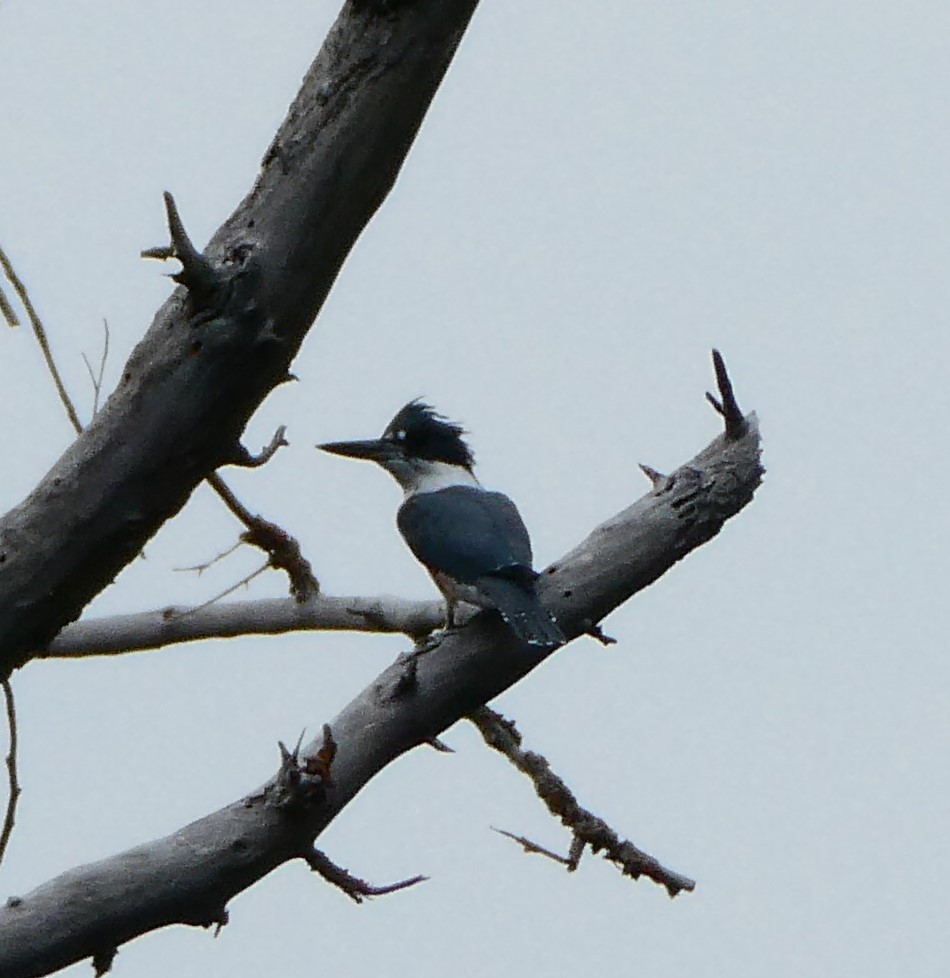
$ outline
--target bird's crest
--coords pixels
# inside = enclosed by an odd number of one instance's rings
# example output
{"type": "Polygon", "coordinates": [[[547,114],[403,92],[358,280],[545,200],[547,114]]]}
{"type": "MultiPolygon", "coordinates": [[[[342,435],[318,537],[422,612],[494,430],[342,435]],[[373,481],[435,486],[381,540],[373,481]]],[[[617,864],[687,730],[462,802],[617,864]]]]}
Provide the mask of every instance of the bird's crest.
{"type": "Polygon", "coordinates": [[[416,398],[404,406],[394,417],[383,434],[383,438],[402,446],[407,455],[437,461],[441,461],[471,469],[474,463],[474,455],[462,436],[466,433],[461,426],[439,414],[433,407],[416,398]]]}

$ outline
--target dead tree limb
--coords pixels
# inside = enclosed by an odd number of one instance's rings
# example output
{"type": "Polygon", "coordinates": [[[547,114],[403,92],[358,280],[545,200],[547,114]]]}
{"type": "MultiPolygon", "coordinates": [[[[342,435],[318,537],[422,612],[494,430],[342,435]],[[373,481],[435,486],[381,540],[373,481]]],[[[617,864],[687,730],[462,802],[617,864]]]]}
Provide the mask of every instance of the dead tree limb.
{"type": "Polygon", "coordinates": [[[8,798],[0,834],[0,863],[2,863],[14,827],[17,806],[22,790],[18,777],[18,729],[14,694],[9,680],[2,680],[0,684],[4,696],[9,742],[6,764],[8,776],[8,798]]]}
{"type": "Polygon", "coordinates": [[[378,0],[348,0],[306,77],[300,92],[265,157],[256,185],[201,253],[187,247],[183,220],[169,205],[176,256],[183,261],[180,284],[161,309],[124,368],[118,388],[31,494],[0,521],[0,680],[39,650],[129,563],[161,525],[179,511],[199,483],[222,465],[247,459],[239,441],[247,421],[269,392],[288,377],[288,367],[360,232],[388,194],[478,1],[389,3],[378,0]]]}
{"type": "Polygon", "coordinates": [[[516,768],[530,778],[538,795],[551,813],[560,819],[573,835],[569,857],[563,857],[525,838],[504,830],[495,830],[520,844],[526,852],[541,854],[561,863],[571,872],[575,871],[586,846],[596,853],[600,852],[621,869],[622,873],[635,879],[645,876],[664,886],[672,898],[684,890],[691,891],[696,887],[693,880],[667,868],[629,841],[621,838],[604,820],[581,806],[565,782],[552,771],[546,758],[535,752],[522,749],[521,736],[512,722],[487,707],[481,707],[467,718],[477,727],[487,745],[507,757],[516,768]]]}
{"type": "Polygon", "coordinates": [[[319,594],[302,603],[293,598],[283,598],[225,602],[199,607],[168,607],[149,611],[82,620],[65,627],[45,650],[36,654],[35,658],[77,658],[157,649],[180,643],[210,638],[228,638],[244,635],[279,634],[294,631],[351,631],[404,634],[414,639],[421,638],[444,624],[444,602],[437,600],[411,600],[390,596],[335,596],[319,594]]]}
{"type": "MultiPolygon", "coordinates": [[[[35,978],[84,958],[111,954],[120,944],[169,924],[218,925],[226,921],[226,905],[234,896],[284,862],[299,858],[311,866],[314,840],[378,771],[407,750],[427,742],[529,673],[550,654],[521,646],[495,615],[483,613],[427,653],[403,655],[329,723],[334,749],[331,779],[324,760],[328,731],[300,751],[294,765],[283,764],[276,778],[262,788],[167,837],[63,874],[0,909],[0,973],[7,978],[35,978]]],[[[744,417],[740,434],[725,433],[627,509],[598,527],[581,544],[542,574],[540,594],[570,639],[585,633],[615,607],[652,582],[692,550],[716,536],[726,520],[749,503],[761,480],[760,443],[755,417],[744,417]]]]}

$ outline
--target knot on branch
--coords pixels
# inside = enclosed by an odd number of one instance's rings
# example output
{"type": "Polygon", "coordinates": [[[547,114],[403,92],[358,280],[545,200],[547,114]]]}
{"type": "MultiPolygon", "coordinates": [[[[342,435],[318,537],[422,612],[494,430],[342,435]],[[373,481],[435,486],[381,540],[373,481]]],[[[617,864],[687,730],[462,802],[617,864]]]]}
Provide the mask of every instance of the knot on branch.
{"type": "Polygon", "coordinates": [[[299,811],[321,803],[325,797],[326,787],[332,783],[331,766],[337,750],[330,726],[324,723],[322,745],[315,754],[301,758],[300,751],[303,734],[292,752],[280,741],[278,745],[281,755],[281,765],[272,787],[268,792],[271,802],[278,808],[289,811],[299,811]]]}
{"type": "Polygon", "coordinates": [[[382,704],[394,701],[415,691],[417,687],[418,660],[421,655],[436,647],[439,640],[433,640],[433,644],[423,643],[407,653],[402,654],[378,679],[374,686],[374,693],[378,702],[382,704]]]}
{"type": "Polygon", "coordinates": [[[319,584],[313,572],[312,566],[302,553],[299,542],[290,534],[277,525],[263,518],[258,516],[252,526],[242,534],[241,539],[245,542],[264,550],[268,555],[268,561],[271,567],[285,572],[290,582],[290,592],[298,603],[303,603],[319,594],[319,584]]]}
{"type": "Polygon", "coordinates": [[[118,947],[110,947],[96,952],[92,957],[92,965],[94,970],[95,978],[101,978],[111,970],[112,964],[118,952],[118,947]]]}

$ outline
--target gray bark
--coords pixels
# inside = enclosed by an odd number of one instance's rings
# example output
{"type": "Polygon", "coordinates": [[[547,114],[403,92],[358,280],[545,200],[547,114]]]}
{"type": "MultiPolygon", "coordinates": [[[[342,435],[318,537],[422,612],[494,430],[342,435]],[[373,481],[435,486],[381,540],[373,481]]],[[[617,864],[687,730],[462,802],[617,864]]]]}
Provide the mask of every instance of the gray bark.
{"type": "MultiPolygon", "coordinates": [[[[271,389],[286,378],[289,364],[363,226],[385,198],[476,5],[476,0],[348,0],[265,159],[257,184],[200,255],[184,261],[183,286],[166,301],[127,364],[118,390],[27,499],[0,521],[0,678],[44,648],[182,506],[196,485],[219,466],[241,460],[239,438],[250,416],[271,389]]],[[[314,839],[378,771],[400,754],[437,734],[526,675],[546,656],[519,646],[498,619],[484,613],[427,653],[404,658],[388,669],[329,724],[338,749],[328,778],[318,741],[309,745],[266,786],[167,837],[62,875],[0,908],[0,976],[42,976],[88,956],[105,968],[118,945],[164,925],[223,923],[229,899],[288,859],[309,857],[314,839]]],[[[637,503],[602,526],[543,575],[540,593],[568,636],[575,637],[719,531],[724,521],[748,503],[761,477],[756,423],[736,424],[637,503]]]]}
{"type": "MultiPolygon", "coordinates": [[[[329,723],[338,750],[331,767],[332,782],[326,784],[313,761],[323,740],[306,745],[299,766],[288,762],[268,785],[167,837],[62,875],[0,909],[0,973],[7,978],[35,978],[91,955],[104,965],[120,943],[174,922],[207,926],[226,921],[226,904],[235,895],[288,859],[307,858],[316,837],[379,770],[399,755],[429,739],[515,683],[543,661],[547,654],[519,646],[498,618],[486,612],[432,650],[399,659],[329,723]]],[[[761,479],[759,435],[754,415],[736,424],[670,477],[655,476],[653,491],[593,531],[580,545],[542,574],[541,596],[570,638],[580,635],[635,592],[650,584],[691,550],[715,536],[726,520],[749,502],[761,479]]]]}
{"type": "Polygon", "coordinates": [[[390,2],[383,0],[348,0],[306,77],[301,89],[266,156],[255,187],[210,241],[202,261],[183,269],[190,288],[179,287],[164,304],[127,363],[118,390],[28,497],[0,521],[0,679],[38,651],[128,564],[163,523],[180,510],[197,484],[219,466],[242,459],[239,440],[247,421],[270,390],[287,378],[289,365],[359,233],[388,194],[478,0],[390,2]]]}
{"type": "MultiPolygon", "coordinates": [[[[176,607],[84,620],[66,626],[37,658],[77,658],[96,655],[109,655],[162,648],[173,644],[211,638],[227,638],[245,635],[278,634],[294,631],[354,631],[405,634],[415,638],[426,635],[444,623],[445,605],[441,600],[409,600],[391,596],[333,596],[320,594],[302,603],[290,597],[218,603],[196,608],[176,607]]],[[[461,610],[456,619],[463,624],[468,618],[461,610]]]]}

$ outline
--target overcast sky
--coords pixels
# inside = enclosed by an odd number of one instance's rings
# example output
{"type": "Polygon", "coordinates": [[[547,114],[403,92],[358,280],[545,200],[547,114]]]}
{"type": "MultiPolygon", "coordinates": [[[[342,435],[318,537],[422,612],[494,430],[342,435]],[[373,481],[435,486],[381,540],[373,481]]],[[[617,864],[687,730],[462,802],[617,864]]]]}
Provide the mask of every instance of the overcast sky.
{"type": "MultiPolygon", "coordinates": [[[[252,447],[286,422],[291,443],[265,469],[229,477],[247,503],[299,536],[327,593],[435,595],[393,527],[399,489],[381,471],[314,452],[315,441],[377,435],[402,403],[422,393],[470,431],[482,480],[517,499],[543,565],[647,489],[638,461],[666,471],[687,460],[720,430],[702,395],[712,384],[709,347],[725,353],[742,407],[760,414],[769,473],[754,502],[713,541],[605,621],[616,647],[578,640],[497,702],[594,811],[698,887],[672,902],[654,883],[629,881],[596,857],[571,876],[489,831],[494,824],[564,850],[568,841],[521,777],[462,724],[447,734],[454,756],[420,749],[384,771],[320,840],[330,857],[379,884],[423,872],[426,884],[359,908],[294,863],[235,899],[223,934],[177,927],[123,946],[115,968],[123,978],[414,975],[634,974],[637,978],[945,975],[950,661],[945,586],[950,270],[950,6],[940,2],[578,2],[484,0],[391,195],[354,250],[294,368],[301,382],[277,390],[248,427],[252,447]]],[[[193,239],[204,242],[252,184],[261,158],[337,10],[337,2],[223,2],[143,4],[8,0],[0,8],[0,237],[44,316],[70,389],[88,419],[93,395],[80,354],[99,357],[105,317],[111,332],[108,387],[170,288],[162,266],[136,256],[166,239],[160,192],[173,190],[193,239]]],[[[199,644],[99,661],[33,663],[17,674],[23,794],[0,894],[23,893],[61,871],[166,833],[246,793],[276,769],[277,742],[320,727],[407,645],[399,638],[313,634],[199,644]]],[[[240,528],[205,488],[89,609],[90,616],[205,600],[256,568],[257,552],[239,552],[200,577],[175,571],[228,549],[240,528]]],[[[72,437],[30,333],[1,329],[0,507],[19,502],[72,437]]],[[[274,573],[253,583],[250,596],[285,593],[274,573]]]]}

